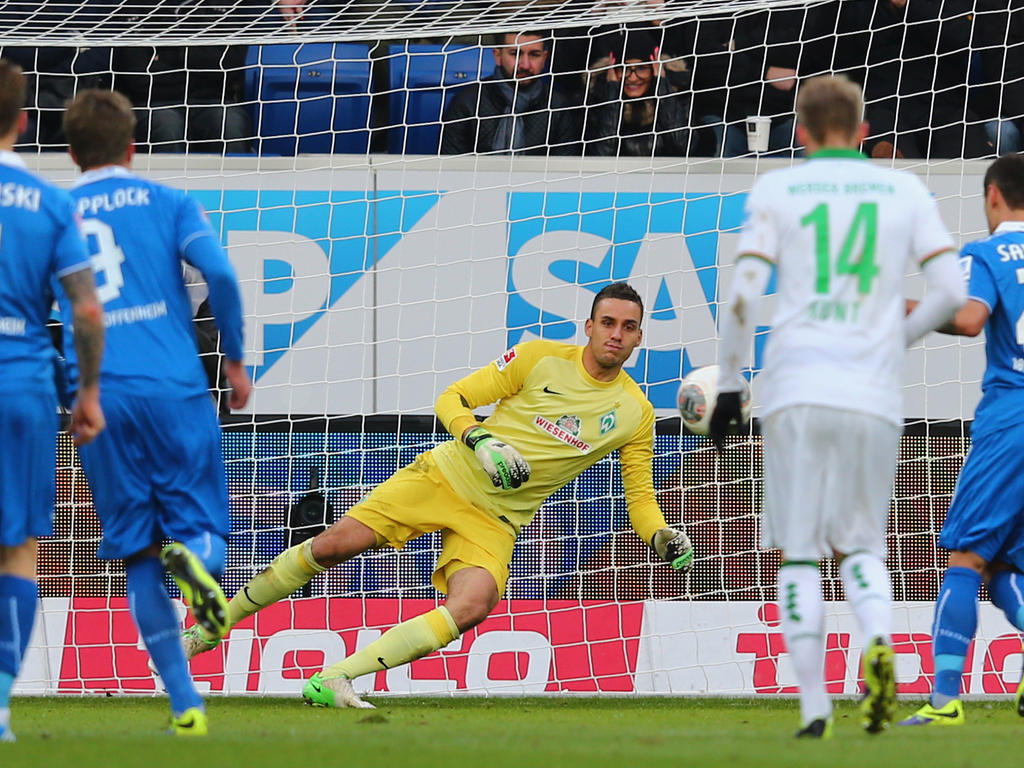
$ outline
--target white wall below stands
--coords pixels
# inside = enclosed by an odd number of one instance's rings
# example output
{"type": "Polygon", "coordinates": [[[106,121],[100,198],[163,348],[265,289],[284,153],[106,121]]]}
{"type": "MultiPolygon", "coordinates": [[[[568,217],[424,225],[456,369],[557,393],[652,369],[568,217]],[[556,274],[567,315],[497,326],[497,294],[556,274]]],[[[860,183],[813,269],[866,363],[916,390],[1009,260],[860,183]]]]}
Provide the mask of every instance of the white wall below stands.
{"type": "MultiPolygon", "coordinates": [[[[627,278],[648,301],[644,358],[632,360],[636,379],[663,387],[650,390],[660,416],[674,413],[671,382],[679,379],[684,352],[691,366],[716,361],[714,298],[728,282],[744,195],[757,173],[789,162],[709,159],[640,161],[634,159],[303,156],[292,158],[139,155],[134,166],[145,175],[187,190],[205,205],[240,276],[247,317],[247,361],[255,367],[258,385],[250,408],[257,413],[319,414],[430,413],[436,396],[447,384],[492,360],[511,343],[536,336],[539,313],[544,312],[548,337],[579,341],[593,294],[581,282],[627,278]]],[[[984,359],[981,341],[934,336],[908,354],[905,372],[907,416],[934,419],[972,418],[984,359]]],[[[980,193],[984,162],[899,163],[920,176],[937,197],[945,221],[960,244],[986,234],[980,193]]],[[[59,184],[68,185],[76,175],[65,155],[27,156],[28,163],[59,184]]],[[[921,296],[921,276],[908,274],[908,296],[921,296]]],[[[769,324],[771,301],[765,302],[762,323],[769,324]]]]}

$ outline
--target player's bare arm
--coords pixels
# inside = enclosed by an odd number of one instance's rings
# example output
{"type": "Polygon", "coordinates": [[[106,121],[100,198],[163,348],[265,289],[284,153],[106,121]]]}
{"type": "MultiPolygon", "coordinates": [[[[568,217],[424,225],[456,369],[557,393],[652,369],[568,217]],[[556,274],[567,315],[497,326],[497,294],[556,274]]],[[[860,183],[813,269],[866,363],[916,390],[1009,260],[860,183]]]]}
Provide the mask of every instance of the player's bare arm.
{"type": "Polygon", "coordinates": [[[61,277],[61,284],[72,305],[75,347],[78,355],[80,384],[72,412],[72,419],[69,429],[76,445],[82,445],[92,441],[105,427],[105,420],[99,401],[99,376],[103,353],[105,333],[103,322],[103,311],[96,292],[94,275],[90,266],[61,277]]]}
{"type": "Polygon", "coordinates": [[[237,410],[245,407],[251,394],[252,386],[251,379],[245,366],[242,361],[226,360],[223,367],[225,375],[231,388],[231,394],[229,400],[230,407],[237,410]]]}
{"type": "MultiPolygon", "coordinates": [[[[940,333],[952,335],[975,337],[981,333],[990,315],[990,310],[985,303],[974,299],[969,299],[949,322],[936,329],[940,333]]],[[[906,314],[910,314],[919,302],[909,298],[906,302],[906,314]]]]}

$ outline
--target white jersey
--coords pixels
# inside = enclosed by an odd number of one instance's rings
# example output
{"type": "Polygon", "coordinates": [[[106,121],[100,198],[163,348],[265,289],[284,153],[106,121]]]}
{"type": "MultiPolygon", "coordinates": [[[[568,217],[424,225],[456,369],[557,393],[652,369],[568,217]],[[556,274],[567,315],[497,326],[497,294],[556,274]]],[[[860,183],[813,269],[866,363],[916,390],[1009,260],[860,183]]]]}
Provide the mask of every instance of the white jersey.
{"type": "Polygon", "coordinates": [[[831,149],[818,152],[800,166],[767,173],[757,181],[746,202],[747,218],[739,243],[739,253],[762,257],[776,266],[777,302],[757,391],[765,415],[793,404],[823,405],[866,412],[902,424],[902,373],[905,345],[904,316],[904,280],[908,266],[917,267],[955,246],[927,189],[915,175],[874,165],[856,151],[831,149]]]}

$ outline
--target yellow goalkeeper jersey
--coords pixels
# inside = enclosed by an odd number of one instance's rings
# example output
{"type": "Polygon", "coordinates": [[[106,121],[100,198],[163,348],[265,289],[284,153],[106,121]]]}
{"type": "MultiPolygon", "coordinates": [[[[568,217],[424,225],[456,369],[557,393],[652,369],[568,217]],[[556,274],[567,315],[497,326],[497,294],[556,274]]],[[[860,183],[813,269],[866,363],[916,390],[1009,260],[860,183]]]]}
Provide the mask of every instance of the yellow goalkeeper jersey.
{"type": "Polygon", "coordinates": [[[667,525],[654,494],[652,471],[654,424],[654,409],[634,380],[622,370],[612,382],[598,381],[585,370],[582,359],[583,347],[538,339],[517,345],[489,365],[452,384],[437,398],[436,413],[443,424],[457,439],[432,449],[437,465],[456,492],[474,504],[508,521],[518,531],[530,521],[546,498],[609,453],[619,448],[624,489],[632,528],[649,544],[655,531],[667,525]],[[519,488],[505,491],[495,487],[471,450],[459,439],[467,427],[477,424],[472,408],[498,402],[493,414],[482,423],[491,434],[517,449],[531,466],[531,478],[519,488]]]}

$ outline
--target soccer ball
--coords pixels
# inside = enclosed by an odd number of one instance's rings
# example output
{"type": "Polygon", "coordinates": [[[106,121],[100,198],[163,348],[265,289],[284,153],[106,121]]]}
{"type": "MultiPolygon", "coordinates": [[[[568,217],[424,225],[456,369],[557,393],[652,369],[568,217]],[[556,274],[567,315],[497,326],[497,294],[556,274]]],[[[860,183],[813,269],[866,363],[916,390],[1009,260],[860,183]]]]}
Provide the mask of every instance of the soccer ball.
{"type": "MultiPolygon", "coordinates": [[[[708,435],[711,415],[717,402],[719,370],[718,365],[709,365],[694,369],[681,381],[677,396],[677,402],[683,423],[689,431],[699,435],[708,435]]],[[[752,406],[750,386],[745,380],[741,396],[741,408],[744,421],[749,421],[752,406]]]]}

